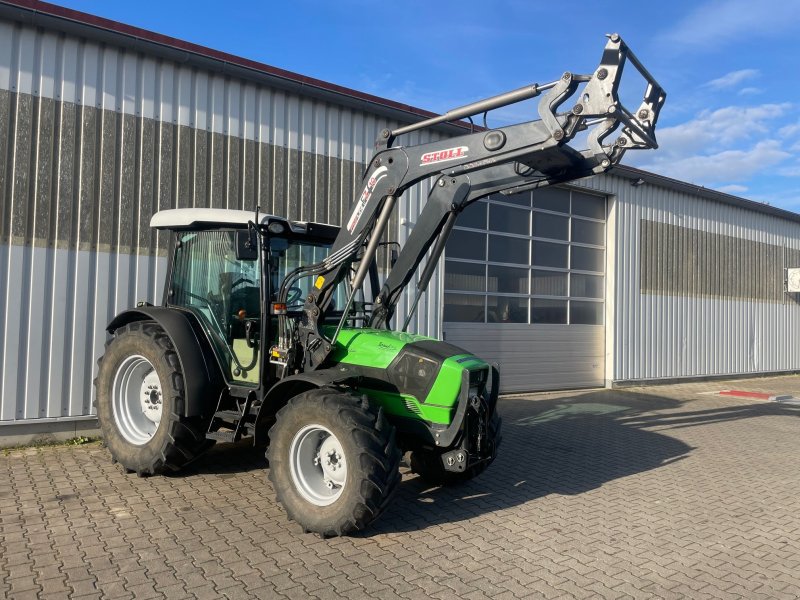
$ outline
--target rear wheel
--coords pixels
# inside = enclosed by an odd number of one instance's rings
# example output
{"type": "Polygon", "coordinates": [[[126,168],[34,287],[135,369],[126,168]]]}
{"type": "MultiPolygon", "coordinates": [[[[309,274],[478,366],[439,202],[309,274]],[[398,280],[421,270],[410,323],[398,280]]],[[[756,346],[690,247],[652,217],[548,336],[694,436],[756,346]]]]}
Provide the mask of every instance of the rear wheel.
{"type": "Polygon", "coordinates": [[[379,411],[370,406],[368,400],[330,388],[323,388],[305,392],[293,398],[278,412],[276,424],[270,429],[270,443],[267,455],[270,470],[269,475],[278,499],[290,518],[298,522],[304,530],[326,536],[342,535],[364,528],[382,513],[395,491],[400,480],[399,465],[401,454],[396,445],[394,428],[379,411]]]}
{"type": "Polygon", "coordinates": [[[171,340],[157,324],[150,322],[135,322],[117,330],[99,363],[98,375],[96,381],[96,408],[104,439],[114,459],[126,469],[144,476],[178,469],[188,463],[213,444],[205,439],[205,429],[200,419],[184,417],[185,388],[183,372],[171,340]]]}

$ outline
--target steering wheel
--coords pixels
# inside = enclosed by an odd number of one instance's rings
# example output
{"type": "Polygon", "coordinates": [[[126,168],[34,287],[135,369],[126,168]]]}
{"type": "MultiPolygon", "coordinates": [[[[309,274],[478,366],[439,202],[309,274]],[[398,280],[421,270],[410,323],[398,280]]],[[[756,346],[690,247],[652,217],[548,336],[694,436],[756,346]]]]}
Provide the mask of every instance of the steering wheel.
{"type": "Polygon", "coordinates": [[[247,278],[242,277],[238,279],[231,284],[231,290],[232,290],[238,286],[245,283],[252,285],[254,285],[253,281],[247,278]]]}
{"type": "Polygon", "coordinates": [[[302,297],[304,292],[301,288],[296,286],[293,286],[288,289],[286,305],[288,306],[296,304],[302,297]]]}

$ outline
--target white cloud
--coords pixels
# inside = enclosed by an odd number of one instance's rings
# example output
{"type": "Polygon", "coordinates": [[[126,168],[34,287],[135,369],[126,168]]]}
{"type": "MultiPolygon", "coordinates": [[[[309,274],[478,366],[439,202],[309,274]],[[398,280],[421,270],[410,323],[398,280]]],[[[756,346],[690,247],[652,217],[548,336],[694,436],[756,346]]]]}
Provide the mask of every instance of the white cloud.
{"type": "Polygon", "coordinates": [[[677,50],[697,48],[716,48],[744,37],[749,38],[767,36],[773,37],[777,34],[795,29],[796,24],[800,22],[800,3],[783,0],[760,0],[756,3],[751,0],[714,0],[700,4],[693,10],[672,30],[660,36],[660,41],[671,46],[677,50]]]}
{"type": "Polygon", "coordinates": [[[759,71],[755,69],[744,69],[740,70],[734,71],[720,77],[712,80],[705,84],[706,86],[716,90],[725,89],[737,86],[744,81],[755,78],[759,75],[759,71]]]}
{"type": "Polygon", "coordinates": [[[777,119],[789,112],[792,107],[791,103],[765,104],[747,107],[730,106],[714,110],[704,110],[696,118],[676,126],[660,129],[656,131],[660,146],[659,154],[674,157],[690,154],[720,151],[729,148],[733,145],[755,139],[773,131],[772,120],[777,119]]]}
{"type": "Polygon", "coordinates": [[[743,88],[738,91],[738,95],[742,96],[753,95],[758,95],[764,92],[761,88],[750,86],[752,87],[747,87],[743,88]]]}
{"type": "Polygon", "coordinates": [[[741,194],[745,192],[749,189],[747,186],[736,184],[730,184],[717,187],[715,189],[721,192],[732,194],[741,194]]]}
{"type": "Polygon", "coordinates": [[[793,165],[788,166],[781,168],[778,172],[779,175],[786,177],[800,177],[800,160],[793,165]]]}
{"type": "Polygon", "coordinates": [[[784,126],[777,131],[779,135],[784,138],[795,138],[800,137],[800,119],[798,121],[792,124],[784,126]]]}
{"type": "Polygon", "coordinates": [[[659,154],[649,163],[638,165],[643,169],[656,172],[674,178],[699,184],[728,185],[732,182],[744,181],[768,168],[776,165],[791,157],[790,153],[781,148],[780,142],[776,140],[763,140],[748,149],[726,150],[710,154],[687,153],[682,155],[673,153],[659,154]]]}
{"type": "Polygon", "coordinates": [[[681,180],[714,188],[727,193],[738,194],[751,193],[759,188],[752,179],[764,175],[790,177],[800,177],[800,120],[784,125],[786,117],[792,114],[796,105],[788,103],[768,103],[750,106],[729,106],[714,110],[704,110],[688,121],[656,131],[660,146],[658,152],[625,155],[633,164],[641,168],[681,180]]]}

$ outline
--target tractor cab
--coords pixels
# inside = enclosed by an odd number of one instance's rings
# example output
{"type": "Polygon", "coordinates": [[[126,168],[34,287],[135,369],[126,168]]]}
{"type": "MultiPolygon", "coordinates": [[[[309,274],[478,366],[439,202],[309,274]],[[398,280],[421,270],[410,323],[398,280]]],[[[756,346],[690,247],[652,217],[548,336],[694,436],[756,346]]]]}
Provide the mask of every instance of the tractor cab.
{"type": "MultiPolygon", "coordinates": [[[[298,278],[288,291],[286,303],[277,304],[279,288],[286,275],[304,265],[320,262],[328,255],[340,228],[332,225],[293,221],[261,213],[258,217],[259,233],[253,227],[255,214],[247,211],[220,209],[172,209],[158,212],[151,220],[152,227],[172,232],[170,241],[168,280],[163,306],[192,313],[209,339],[222,373],[228,384],[257,388],[263,383],[268,384],[282,376],[283,365],[276,361],[263,362],[278,336],[278,313],[300,317],[305,299],[314,284],[312,276],[298,278]]],[[[332,320],[340,316],[348,290],[344,280],[337,290],[325,315],[332,320]]]]}

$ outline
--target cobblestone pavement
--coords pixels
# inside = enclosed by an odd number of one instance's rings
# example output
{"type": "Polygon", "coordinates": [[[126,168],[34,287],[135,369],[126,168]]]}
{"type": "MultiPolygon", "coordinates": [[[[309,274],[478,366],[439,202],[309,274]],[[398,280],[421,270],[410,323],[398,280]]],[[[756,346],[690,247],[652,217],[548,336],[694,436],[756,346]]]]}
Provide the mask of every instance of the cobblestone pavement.
{"type": "Polygon", "coordinates": [[[219,597],[298,598],[499,598],[536,597],[795,598],[800,596],[800,406],[700,394],[707,390],[729,388],[800,394],[800,376],[745,381],[508,397],[501,399],[505,435],[500,457],[485,474],[460,488],[429,488],[408,472],[389,511],[369,531],[354,537],[321,540],[287,521],[265,476],[266,465],[261,453],[242,445],[216,448],[179,476],[143,478],[121,473],[102,446],[27,448],[0,454],[0,597],[148,598],[219,597]]]}

